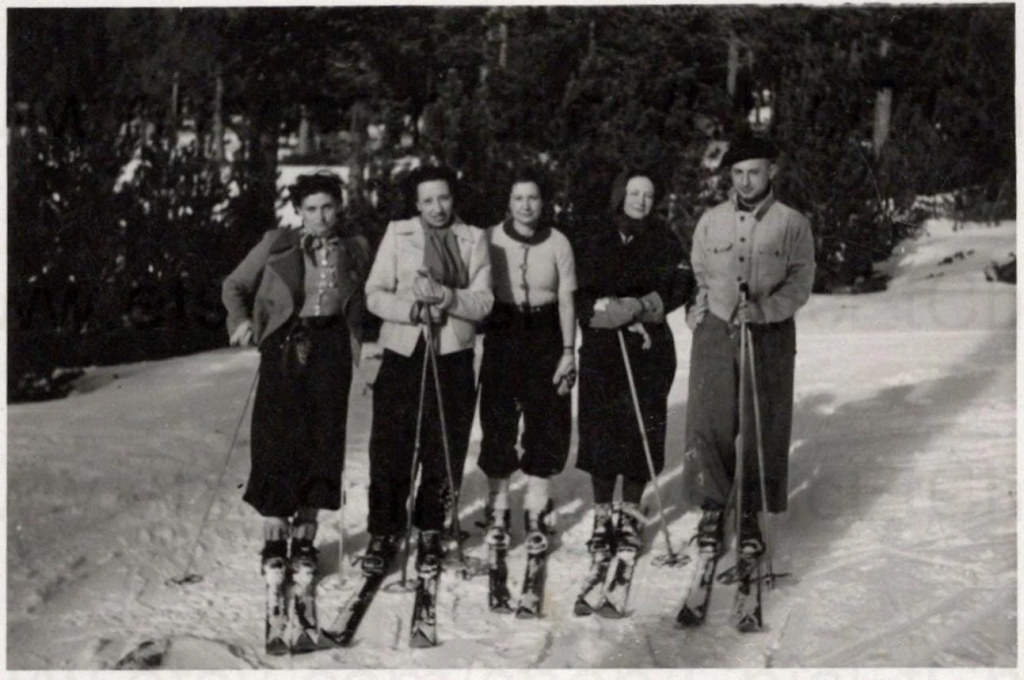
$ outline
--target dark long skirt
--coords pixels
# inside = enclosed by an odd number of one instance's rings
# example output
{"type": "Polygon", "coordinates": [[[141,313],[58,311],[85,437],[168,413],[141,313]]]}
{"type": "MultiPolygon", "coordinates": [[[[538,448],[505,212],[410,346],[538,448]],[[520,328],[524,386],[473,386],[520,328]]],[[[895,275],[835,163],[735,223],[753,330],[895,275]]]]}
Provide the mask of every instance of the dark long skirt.
{"type": "Polygon", "coordinates": [[[569,452],[572,422],[570,394],[559,395],[552,379],[563,353],[557,303],[529,313],[520,312],[510,305],[496,305],[485,336],[481,373],[480,415],[483,434],[478,465],[488,477],[505,478],[520,469],[527,475],[546,478],[563,471],[569,452]],[[521,417],[523,422],[521,459],[517,450],[521,417]]]}
{"type": "MultiPolygon", "coordinates": [[[[636,480],[651,479],[617,333],[613,330],[585,329],[580,354],[579,385],[579,449],[576,467],[597,477],[610,478],[620,475],[636,480]]],[[[677,364],[673,337],[666,324],[646,325],[652,345],[644,350],[642,335],[623,329],[655,473],[660,473],[664,466],[667,423],[667,401],[677,364]]]]}
{"type": "Polygon", "coordinates": [[[251,434],[251,472],[243,499],[265,517],[286,517],[305,507],[335,510],[340,507],[341,476],[344,463],[349,392],[353,371],[350,338],[344,318],[339,317],[325,327],[309,327],[310,352],[305,370],[299,372],[285,365],[285,339],[298,328],[298,321],[290,322],[262,342],[259,380],[253,410],[251,434]]]}
{"type": "MultiPolygon", "coordinates": [[[[736,469],[736,438],[739,431],[738,400],[740,337],[739,328],[709,314],[695,330],[691,352],[686,431],[686,473],[688,492],[693,503],[725,505],[731,491],[736,469]]],[[[769,513],[786,511],[788,492],[788,462],[793,410],[793,385],[796,345],[794,320],[779,323],[751,325],[753,341],[765,464],[765,482],[769,513]]],[[[744,510],[762,510],[753,401],[748,368],[747,403],[744,436],[744,510]]]]}
{"type": "MultiPolygon", "coordinates": [[[[385,349],[374,388],[370,445],[370,490],[368,530],[373,535],[395,535],[405,532],[413,456],[416,439],[416,424],[426,343],[421,338],[411,358],[385,349]]],[[[423,413],[419,460],[421,477],[417,492],[413,520],[416,527],[423,530],[444,528],[448,504],[454,498],[448,482],[448,466],[445,458],[434,373],[428,369],[423,413]]],[[[452,475],[457,489],[460,485],[470,437],[475,405],[473,349],[437,356],[452,475]]]]}

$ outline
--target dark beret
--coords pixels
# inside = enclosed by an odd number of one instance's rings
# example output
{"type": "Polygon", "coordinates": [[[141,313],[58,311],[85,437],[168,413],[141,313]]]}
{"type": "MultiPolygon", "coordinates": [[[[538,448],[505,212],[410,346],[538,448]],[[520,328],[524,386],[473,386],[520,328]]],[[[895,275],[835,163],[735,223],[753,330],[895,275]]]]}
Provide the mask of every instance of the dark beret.
{"type": "Polygon", "coordinates": [[[778,148],[769,140],[758,137],[741,137],[731,142],[723,157],[721,167],[728,168],[737,163],[753,159],[765,159],[773,162],[778,156],[778,148]]]}

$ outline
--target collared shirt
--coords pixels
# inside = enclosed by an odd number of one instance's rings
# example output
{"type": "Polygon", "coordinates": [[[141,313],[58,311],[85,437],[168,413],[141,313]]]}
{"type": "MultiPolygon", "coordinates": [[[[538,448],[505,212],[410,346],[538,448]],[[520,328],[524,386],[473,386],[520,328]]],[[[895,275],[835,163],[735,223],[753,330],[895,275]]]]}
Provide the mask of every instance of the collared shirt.
{"type": "Polygon", "coordinates": [[[504,222],[492,227],[488,230],[494,294],[496,300],[506,304],[540,306],[557,302],[560,294],[571,295],[576,289],[577,285],[574,255],[569,241],[559,230],[551,228],[539,238],[528,239],[510,231],[504,222]]]}
{"type": "Polygon", "coordinates": [[[340,240],[337,236],[326,237],[304,234],[301,244],[305,266],[304,273],[304,286],[305,298],[299,314],[304,317],[313,316],[333,316],[341,313],[341,301],[338,281],[340,257],[340,240]],[[311,259],[307,253],[313,255],[311,259]]]}
{"type": "Polygon", "coordinates": [[[731,321],[740,300],[740,285],[746,283],[749,287],[750,299],[761,307],[766,322],[779,322],[790,318],[809,300],[814,280],[814,243],[809,221],[802,214],[778,201],[771,194],[751,212],[739,209],[735,196],[702,214],[694,233],[691,260],[698,287],[696,311],[698,321],[708,311],[726,321],[731,321]]]}

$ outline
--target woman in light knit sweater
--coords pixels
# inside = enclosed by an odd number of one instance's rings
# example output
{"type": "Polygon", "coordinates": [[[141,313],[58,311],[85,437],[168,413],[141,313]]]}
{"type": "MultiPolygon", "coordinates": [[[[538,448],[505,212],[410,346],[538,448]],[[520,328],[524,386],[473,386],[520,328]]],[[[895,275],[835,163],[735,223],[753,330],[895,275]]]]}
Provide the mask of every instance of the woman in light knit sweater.
{"type": "Polygon", "coordinates": [[[480,413],[483,436],[478,465],[488,477],[489,494],[485,512],[489,544],[506,545],[510,521],[509,484],[511,475],[519,469],[526,475],[525,522],[528,549],[540,553],[547,548],[548,516],[552,506],[549,488],[550,478],[563,470],[569,453],[572,422],[570,393],[575,383],[575,310],[573,296],[576,286],[575,262],[569,240],[550,224],[550,194],[542,172],[527,167],[514,173],[510,183],[509,218],[488,230],[495,299],[494,309],[487,322],[481,371],[480,413]],[[522,458],[516,450],[521,415],[523,421],[522,458]]]}

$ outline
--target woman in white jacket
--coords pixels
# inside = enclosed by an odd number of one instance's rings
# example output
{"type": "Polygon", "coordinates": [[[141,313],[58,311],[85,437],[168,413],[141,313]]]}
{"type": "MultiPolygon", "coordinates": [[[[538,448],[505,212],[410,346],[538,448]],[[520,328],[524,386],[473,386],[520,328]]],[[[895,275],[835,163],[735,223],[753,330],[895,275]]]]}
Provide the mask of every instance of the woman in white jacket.
{"type": "Polygon", "coordinates": [[[366,284],[367,310],[383,319],[379,340],[384,356],[375,382],[370,447],[369,546],[363,560],[364,571],[385,570],[396,552],[407,523],[407,508],[427,337],[424,326],[429,323],[437,364],[450,460],[446,462],[436,393],[431,370],[428,374],[423,407],[420,456],[421,474],[412,521],[420,531],[417,562],[427,557],[440,558],[445,510],[453,495],[448,476],[449,464],[455,488],[460,485],[475,408],[474,353],[476,324],[490,313],[493,303],[490,262],[485,231],[462,223],[454,214],[455,175],[447,168],[424,166],[412,171],[407,184],[419,215],[389,223],[366,284]]]}

